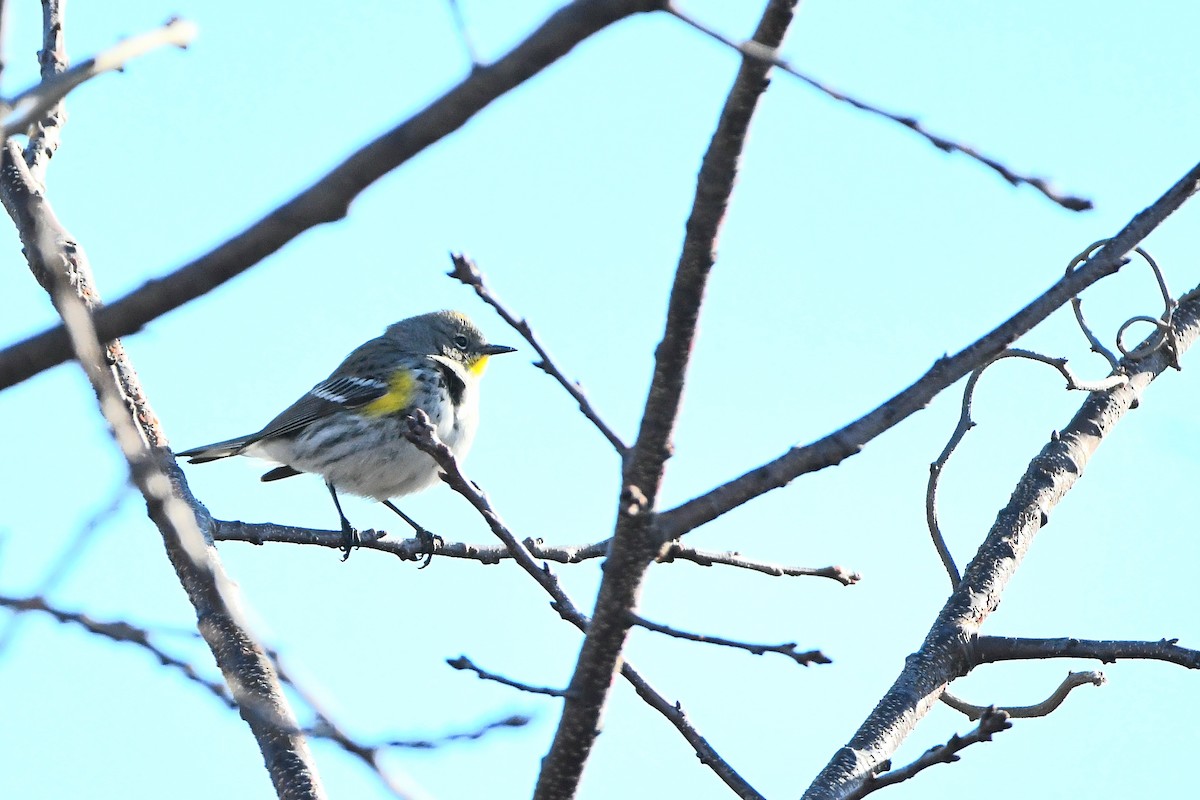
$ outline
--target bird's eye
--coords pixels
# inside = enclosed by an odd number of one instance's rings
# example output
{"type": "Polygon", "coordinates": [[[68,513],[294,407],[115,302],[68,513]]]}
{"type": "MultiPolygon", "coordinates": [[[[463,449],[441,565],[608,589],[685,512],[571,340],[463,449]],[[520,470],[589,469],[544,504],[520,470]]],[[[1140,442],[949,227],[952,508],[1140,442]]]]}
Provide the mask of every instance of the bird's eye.
{"type": "Polygon", "coordinates": [[[454,342],[457,347],[464,350],[466,349],[469,343],[468,338],[464,335],[461,334],[454,337],[454,342]]]}

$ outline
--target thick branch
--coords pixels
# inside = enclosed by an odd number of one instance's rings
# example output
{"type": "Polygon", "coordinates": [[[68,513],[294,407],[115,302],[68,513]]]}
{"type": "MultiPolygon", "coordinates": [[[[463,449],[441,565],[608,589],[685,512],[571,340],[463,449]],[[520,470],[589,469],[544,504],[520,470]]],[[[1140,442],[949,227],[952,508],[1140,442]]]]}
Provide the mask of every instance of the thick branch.
{"type": "Polygon", "coordinates": [[[858,420],[810,444],[789,449],[785,454],[659,516],[658,527],[662,541],[676,538],[769,491],[783,487],[801,475],[832,466],[861,451],[867,443],[926,406],[940,392],[990,360],[1088,286],[1117,271],[1125,263],[1124,256],[1134,248],[1200,187],[1200,164],[1195,166],[1152,205],[1137,215],[1082,266],[1069,274],[1002,324],[955,355],[941,358],[919,380],[858,420]]]}
{"type": "MultiPolygon", "coordinates": [[[[958,585],[939,614],[920,649],[906,660],[904,670],[848,744],[840,750],[809,788],[804,798],[826,800],[853,796],[883,760],[887,760],[953,680],[966,674],[972,666],[972,651],[979,628],[998,605],[1005,588],[1040,529],[1049,522],[1049,514],[1073,486],[1102,440],[1135,404],[1146,386],[1173,363],[1177,354],[1163,349],[1141,360],[1121,362],[1130,382],[1105,392],[1092,392],[1074,417],[1033,459],[958,585]]],[[[1200,334],[1200,287],[1182,298],[1172,325],[1179,353],[1184,352],[1200,334]]]]}
{"type": "MultiPolygon", "coordinates": [[[[250,268],[308,229],[344,217],[351,201],[373,182],[456,130],[498,97],[515,88],[563,56],[583,40],[629,15],[659,9],[663,0],[578,0],[555,13],[542,26],[495,64],[475,68],[469,77],[411,118],[357,151],[310,187],[238,235],[163,278],[154,280],[96,313],[96,327],[103,342],[135,332],[150,321],[202,295],[250,268]]],[[[70,358],[71,352],[64,330],[57,326],[0,352],[0,389],[23,381],[70,358]]]]}
{"type": "MultiPolygon", "coordinates": [[[[574,795],[599,729],[599,723],[631,624],[628,613],[636,604],[645,572],[666,541],[657,537],[654,524],[657,495],[672,447],[672,438],[709,273],[714,262],[716,241],[733,188],[751,117],[767,87],[769,66],[758,60],[744,59],[726,102],[699,173],[693,205],[667,309],[665,332],[655,354],[655,366],[637,440],[625,461],[616,527],[588,633],[583,643],[553,743],[543,762],[534,800],[560,800],[574,795]]],[[[770,0],[753,39],[770,48],[779,47],[790,23],[797,0],[770,0]]]]}

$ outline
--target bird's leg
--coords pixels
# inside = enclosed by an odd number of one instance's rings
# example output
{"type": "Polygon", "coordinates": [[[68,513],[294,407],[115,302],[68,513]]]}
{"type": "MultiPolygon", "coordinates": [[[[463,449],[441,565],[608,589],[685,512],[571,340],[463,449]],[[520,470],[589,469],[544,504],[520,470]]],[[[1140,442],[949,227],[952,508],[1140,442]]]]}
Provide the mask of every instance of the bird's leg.
{"type": "Polygon", "coordinates": [[[422,550],[426,555],[425,561],[420,568],[428,566],[437,547],[444,546],[445,542],[439,535],[430,532],[402,511],[389,500],[385,499],[381,502],[407,522],[414,530],[416,536],[422,544],[422,550]]]}
{"type": "Polygon", "coordinates": [[[351,550],[361,545],[361,537],[359,531],[350,524],[341,507],[334,485],[327,480],[326,484],[339,515],[343,537],[343,543],[341,549],[343,553],[342,561],[348,560],[351,550]]]}

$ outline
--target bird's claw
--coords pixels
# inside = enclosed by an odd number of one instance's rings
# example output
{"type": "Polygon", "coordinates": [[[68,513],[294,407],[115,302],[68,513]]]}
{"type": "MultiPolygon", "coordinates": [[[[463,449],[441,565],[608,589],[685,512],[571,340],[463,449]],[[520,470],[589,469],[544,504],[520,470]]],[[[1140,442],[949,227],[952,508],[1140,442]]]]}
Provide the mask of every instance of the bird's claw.
{"type": "Polygon", "coordinates": [[[414,533],[421,545],[419,554],[423,553],[426,557],[419,569],[423,569],[429,565],[437,549],[444,546],[445,542],[442,537],[423,528],[417,528],[414,533]]]}

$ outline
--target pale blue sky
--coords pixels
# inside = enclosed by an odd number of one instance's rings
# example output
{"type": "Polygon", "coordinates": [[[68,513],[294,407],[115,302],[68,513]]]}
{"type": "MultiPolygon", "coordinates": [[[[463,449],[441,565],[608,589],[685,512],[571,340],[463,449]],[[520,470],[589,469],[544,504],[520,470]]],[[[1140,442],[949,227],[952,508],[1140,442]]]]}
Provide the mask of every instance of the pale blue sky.
{"type": "MultiPolygon", "coordinates": [[[[947,156],[897,125],[866,116],[778,74],[756,120],[720,248],[663,499],[670,506],[854,419],[918,377],[937,357],[973,341],[1055,281],[1077,250],[1118,230],[1197,161],[1196,12],[1184,4],[803,2],[785,53],[805,72],[1096,202],[1095,211],[1073,215],[961,156],[947,156]]],[[[501,298],[532,323],[565,371],[583,381],[600,413],[629,440],[635,434],[700,159],[738,63],[734,54],[665,15],[631,19],[602,34],[364,193],[344,221],[307,233],[241,277],[125,341],[173,445],[180,449],[254,430],[327,373],[353,347],[402,317],[448,306],[469,312],[493,340],[522,348],[488,368],[481,432],[466,466],[519,535],[575,544],[607,537],[614,515],[618,460],[561,389],[531,365],[532,351],[466,289],[445,277],[450,249],[472,254],[501,298]]],[[[444,2],[264,3],[143,1],[71,4],[67,46],[77,60],[178,13],[200,25],[192,49],[153,54],[78,90],[49,177],[50,201],[90,255],[102,294],[111,300],[220,243],[462,78],[469,66],[444,2]]],[[[845,564],[866,576],[857,587],[676,564],[652,568],[641,604],[646,617],[703,633],[822,649],[835,663],[803,670],[785,659],[726,652],[634,631],[628,656],[668,699],[678,700],[720,753],[768,797],[796,797],[867,715],[926,632],[949,587],[923,526],[924,480],[956,421],[959,386],[837,468],[806,477],[688,536],[687,543],[793,565],[845,564]]],[[[228,543],[219,548],[260,633],[357,737],[419,737],[465,729],[514,711],[535,715],[534,725],[428,753],[395,753],[385,763],[436,798],[527,797],[557,721],[559,703],[479,681],[443,664],[458,655],[528,683],[562,685],[571,673],[580,639],[519,570],[439,559],[427,570],[367,551],[342,564],[330,550],[228,543]]],[[[272,792],[250,733],[235,715],[142,652],[31,616],[0,661],[0,779],[11,798],[268,797],[272,792]]],[[[984,633],[1101,638],[1175,638],[1200,647],[1195,612],[1200,559],[1190,510],[1197,472],[1196,369],[1190,354],[1117,429],[1039,539],[984,633]]],[[[1109,685],[1078,690],[1054,716],[1029,721],[889,792],[889,798],[1008,797],[1016,780],[1024,797],[1182,795],[1195,787],[1189,764],[1163,760],[1164,744],[1192,741],[1200,678],[1172,665],[1058,661],[985,667],[953,688],[972,702],[1020,705],[1042,700],[1070,669],[1105,669],[1109,685]]],[[[0,593],[32,592],[71,536],[122,484],[122,468],[79,371],[68,364],[0,394],[9,467],[0,490],[0,593]]],[[[974,431],[949,466],[941,492],[943,527],[960,564],[967,562],[1028,461],[1083,400],[1043,366],[1009,362],[982,380],[974,431]]],[[[51,599],[97,617],[186,630],[193,617],[138,499],[128,499],[51,599]]],[[[616,688],[580,797],[729,797],[673,729],[622,685],[616,688]]],[[[186,469],[193,490],[217,517],[332,528],[337,518],[316,478],[260,485],[261,464],[233,461],[186,469]]],[[[12,228],[0,224],[0,346],[51,325],[55,315],[25,267],[12,228]]],[[[486,59],[502,54],[558,4],[461,1],[472,36],[486,59]]],[[[1088,316],[1107,342],[1126,317],[1160,312],[1150,274],[1133,266],[1086,294],[1088,316]]],[[[1148,240],[1177,295],[1197,284],[1197,208],[1188,205],[1148,240]]],[[[487,527],[455,494],[440,486],[400,505],[448,540],[491,543],[487,527]]],[[[3,89],[9,95],[36,79],[39,9],[11,3],[3,89]]],[[[313,744],[331,797],[386,797],[371,774],[331,744],[313,744]]],[[[1058,314],[1021,342],[1102,375],[1068,314],[1058,314]]],[[[733,37],[751,32],[760,5],[684,0],[680,6],[733,37]]],[[[896,759],[901,763],[973,724],[941,707],[924,721],[896,759]]],[[[555,567],[576,602],[590,610],[598,566],[555,567]]],[[[359,525],[400,529],[386,508],[351,499],[346,510],[359,525]]],[[[202,645],[169,637],[163,644],[213,672],[202,645]]]]}

